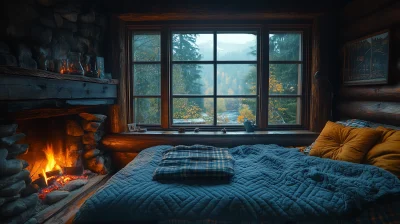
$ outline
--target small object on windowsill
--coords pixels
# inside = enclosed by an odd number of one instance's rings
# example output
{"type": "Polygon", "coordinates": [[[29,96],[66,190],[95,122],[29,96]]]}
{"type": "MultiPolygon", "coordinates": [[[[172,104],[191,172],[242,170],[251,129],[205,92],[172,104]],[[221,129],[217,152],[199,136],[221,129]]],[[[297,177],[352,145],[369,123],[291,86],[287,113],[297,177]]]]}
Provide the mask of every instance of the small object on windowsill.
{"type": "Polygon", "coordinates": [[[252,121],[249,121],[246,117],[244,122],[245,123],[243,123],[246,130],[246,132],[254,132],[255,125],[254,125],[252,121]]]}
{"type": "Polygon", "coordinates": [[[145,128],[141,128],[139,127],[134,131],[139,132],[145,132],[148,130],[145,128]]]}
{"type": "Polygon", "coordinates": [[[185,133],[185,128],[179,128],[178,131],[178,133],[185,133]]]}
{"type": "Polygon", "coordinates": [[[200,132],[200,129],[199,128],[195,128],[194,131],[196,133],[200,132]]]}
{"type": "Polygon", "coordinates": [[[228,133],[226,132],[228,131],[224,128],[220,131],[224,134],[228,133]]]}

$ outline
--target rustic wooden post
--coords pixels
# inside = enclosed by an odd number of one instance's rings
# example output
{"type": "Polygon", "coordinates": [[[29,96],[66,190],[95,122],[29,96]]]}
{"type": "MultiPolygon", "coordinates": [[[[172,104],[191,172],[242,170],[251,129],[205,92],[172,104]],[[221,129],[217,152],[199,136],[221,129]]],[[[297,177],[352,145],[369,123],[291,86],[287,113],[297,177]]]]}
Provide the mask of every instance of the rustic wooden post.
{"type": "MultiPolygon", "coordinates": [[[[128,95],[127,86],[127,79],[126,72],[127,68],[126,63],[126,41],[125,22],[121,20],[117,16],[113,16],[111,24],[112,32],[111,31],[112,39],[112,56],[112,73],[115,78],[119,79],[118,98],[118,122],[119,120],[118,130],[112,130],[118,132],[122,132],[127,131],[127,122],[128,124],[127,116],[127,93],[128,95]]],[[[114,128],[118,128],[115,125],[114,128]]]]}

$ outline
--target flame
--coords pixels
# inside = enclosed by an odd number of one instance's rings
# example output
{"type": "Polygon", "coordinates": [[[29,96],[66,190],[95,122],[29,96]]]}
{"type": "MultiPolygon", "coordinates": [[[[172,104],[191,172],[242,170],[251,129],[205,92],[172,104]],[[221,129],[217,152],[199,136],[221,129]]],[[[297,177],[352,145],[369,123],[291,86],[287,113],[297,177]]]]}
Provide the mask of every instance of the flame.
{"type": "Polygon", "coordinates": [[[45,154],[47,161],[47,163],[45,169],[42,170],[42,173],[46,183],[46,185],[48,185],[47,178],[48,180],[46,173],[47,172],[54,170],[61,170],[61,168],[56,162],[52,144],[47,144],[46,148],[43,150],[45,154]]]}

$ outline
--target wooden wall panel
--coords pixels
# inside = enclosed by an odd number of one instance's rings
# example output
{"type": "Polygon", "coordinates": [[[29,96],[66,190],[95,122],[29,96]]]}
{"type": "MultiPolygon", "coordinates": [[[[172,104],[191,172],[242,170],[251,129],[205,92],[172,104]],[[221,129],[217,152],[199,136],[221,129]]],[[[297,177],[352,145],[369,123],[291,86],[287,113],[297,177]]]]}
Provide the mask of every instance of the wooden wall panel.
{"type": "MultiPolygon", "coordinates": [[[[389,29],[391,33],[390,48],[389,77],[389,84],[383,85],[347,86],[341,85],[336,104],[335,112],[338,119],[356,118],[366,120],[400,126],[400,68],[399,64],[400,60],[400,2],[392,0],[374,1],[368,0],[367,7],[364,0],[357,0],[352,2],[344,9],[343,14],[341,34],[341,47],[347,42],[379,31],[385,29],[389,29]]],[[[340,72],[337,79],[342,80],[342,75],[340,72]]]]}
{"type": "Polygon", "coordinates": [[[345,101],[338,104],[338,110],[341,117],[346,118],[355,118],[382,123],[398,126],[400,126],[400,102],[386,102],[364,101],[345,101]]]}
{"type": "Polygon", "coordinates": [[[112,70],[113,78],[119,79],[118,94],[118,116],[114,116],[111,118],[118,118],[118,121],[110,121],[113,123],[118,123],[119,132],[127,131],[127,87],[127,80],[126,71],[127,67],[126,63],[126,40],[125,23],[116,16],[113,16],[111,22],[111,31],[110,36],[112,39],[112,70]]]}

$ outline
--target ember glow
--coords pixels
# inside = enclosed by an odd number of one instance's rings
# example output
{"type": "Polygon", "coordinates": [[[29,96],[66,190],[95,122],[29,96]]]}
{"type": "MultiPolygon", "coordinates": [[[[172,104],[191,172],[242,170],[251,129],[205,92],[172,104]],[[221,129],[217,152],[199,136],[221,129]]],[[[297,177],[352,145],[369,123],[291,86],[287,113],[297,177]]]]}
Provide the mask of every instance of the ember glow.
{"type": "Polygon", "coordinates": [[[63,175],[55,177],[50,177],[49,179],[50,181],[48,182],[52,182],[52,178],[56,180],[49,186],[45,188],[41,189],[41,190],[39,193],[39,198],[43,200],[44,200],[47,194],[53,191],[61,189],[64,185],[73,180],[80,179],[88,179],[88,176],[84,174],[81,176],[67,175],[63,175]]]}

